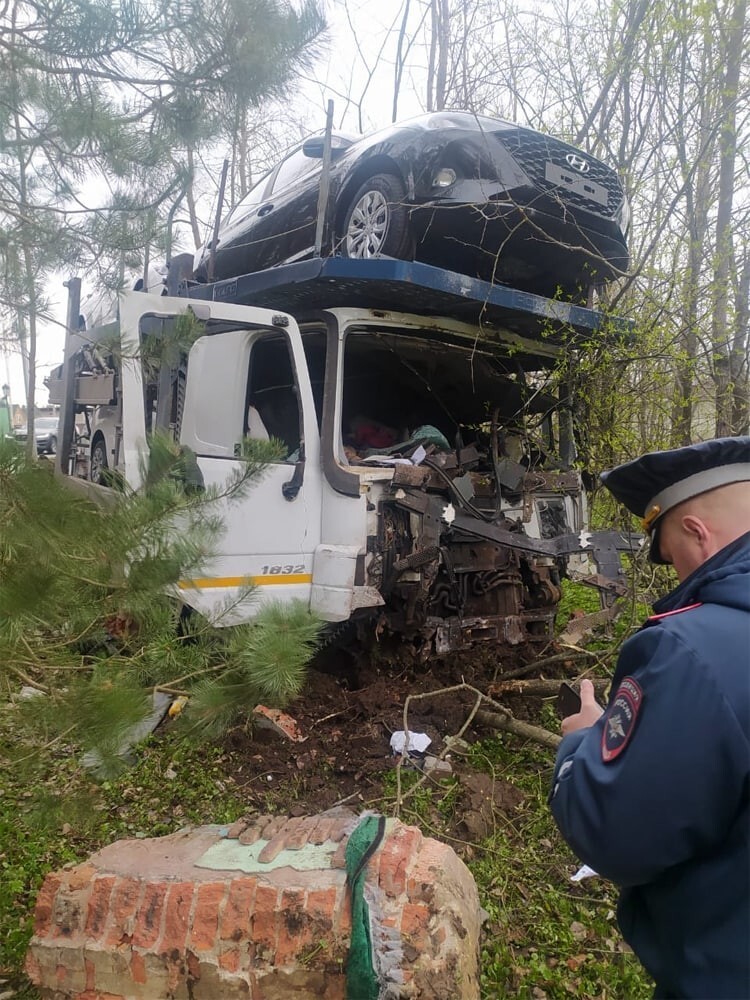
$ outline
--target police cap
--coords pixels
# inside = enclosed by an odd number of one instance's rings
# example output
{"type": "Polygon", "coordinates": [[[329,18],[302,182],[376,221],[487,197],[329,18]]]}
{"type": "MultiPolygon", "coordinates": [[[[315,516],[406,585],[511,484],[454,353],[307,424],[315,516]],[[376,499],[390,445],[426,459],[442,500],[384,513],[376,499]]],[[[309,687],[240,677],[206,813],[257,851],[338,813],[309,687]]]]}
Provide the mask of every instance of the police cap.
{"type": "Polygon", "coordinates": [[[750,481],[750,436],[718,438],[676,449],[650,453],[601,474],[601,481],[626,508],[642,519],[643,528],[651,538],[650,557],[654,563],[663,563],[658,549],[657,530],[660,518],[672,508],[698,495],[728,484],[750,481]]]}

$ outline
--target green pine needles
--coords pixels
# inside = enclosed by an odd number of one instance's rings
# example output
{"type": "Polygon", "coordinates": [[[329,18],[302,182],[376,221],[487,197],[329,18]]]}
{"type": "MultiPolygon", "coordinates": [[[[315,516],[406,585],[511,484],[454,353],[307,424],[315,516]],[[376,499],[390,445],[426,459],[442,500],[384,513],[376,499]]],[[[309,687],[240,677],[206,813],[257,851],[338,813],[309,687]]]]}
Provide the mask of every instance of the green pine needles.
{"type": "MultiPolygon", "coordinates": [[[[273,441],[250,447],[242,471],[219,491],[203,488],[195,457],[165,437],[152,437],[144,491],[113,490],[105,507],[81,496],[52,474],[46,463],[29,463],[14,443],[0,440],[0,678],[6,695],[15,697],[23,687],[27,696],[14,702],[14,718],[37,744],[50,745],[62,739],[93,754],[103,774],[115,771],[127,757],[135,728],[154,711],[155,692],[163,702],[180,695],[189,696],[183,716],[190,732],[216,738],[230,725],[246,717],[258,702],[279,708],[301,692],[320,626],[304,606],[265,605],[250,624],[221,628],[179,605],[173,596],[177,582],[200,574],[224,528],[216,512],[216,500],[244,496],[279,450],[273,441]]],[[[256,599],[250,584],[241,596],[243,602],[256,599]]]]}

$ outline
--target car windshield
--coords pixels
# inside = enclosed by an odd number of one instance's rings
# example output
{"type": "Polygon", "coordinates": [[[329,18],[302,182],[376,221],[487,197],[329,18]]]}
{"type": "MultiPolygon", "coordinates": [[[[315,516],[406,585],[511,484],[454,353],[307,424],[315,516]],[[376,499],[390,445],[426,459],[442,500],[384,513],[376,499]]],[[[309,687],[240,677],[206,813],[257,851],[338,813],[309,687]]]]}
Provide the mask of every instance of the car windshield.
{"type": "Polygon", "coordinates": [[[51,430],[56,429],[58,422],[58,418],[51,418],[37,418],[35,422],[36,429],[42,429],[51,430]]]}

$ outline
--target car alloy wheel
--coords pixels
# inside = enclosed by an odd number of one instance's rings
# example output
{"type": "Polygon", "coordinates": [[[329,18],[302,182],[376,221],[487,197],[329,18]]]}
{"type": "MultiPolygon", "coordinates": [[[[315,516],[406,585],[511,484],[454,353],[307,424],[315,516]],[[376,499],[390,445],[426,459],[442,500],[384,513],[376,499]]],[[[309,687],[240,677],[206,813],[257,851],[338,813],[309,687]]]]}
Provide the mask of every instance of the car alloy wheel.
{"type": "Polygon", "coordinates": [[[346,257],[366,259],[382,256],[408,258],[412,256],[412,242],[409,224],[408,208],[405,202],[405,189],[399,177],[393,174],[378,174],[366,180],[354,194],[344,220],[341,249],[346,257]]]}
{"type": "Polygon", "coordinates": [[[102,485],[108,466],[105,443],[100,437],[95,441],[91,451],[89,478],[92,483],[102,485]]]}
{"type": "Polygon", "coordinates": [[[57,450],[57,439],[55,436],[51,436],[49,440],[48,451],[49,454],[56,454],[57,450]]]}

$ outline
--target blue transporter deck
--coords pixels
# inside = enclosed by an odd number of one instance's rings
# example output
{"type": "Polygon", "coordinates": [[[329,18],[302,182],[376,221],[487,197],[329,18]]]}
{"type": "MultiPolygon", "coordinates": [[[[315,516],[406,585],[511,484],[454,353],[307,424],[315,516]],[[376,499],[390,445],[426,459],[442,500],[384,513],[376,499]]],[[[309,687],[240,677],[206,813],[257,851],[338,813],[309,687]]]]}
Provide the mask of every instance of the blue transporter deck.
{"type": "Polygon", "coordinates": [[[189,297],[283,310],[297,315],[315,310],[345,306],[439,316],[503,327],[526,337],[549,338],[556,342],[578,342],[595,332],[613,339],[628,338],[632,325],[629,321],[577,305],[547,298],[421,263],[385,258],[367,260],[332,257],[306,260],[205,285],[191,285],[189,297]]]}

